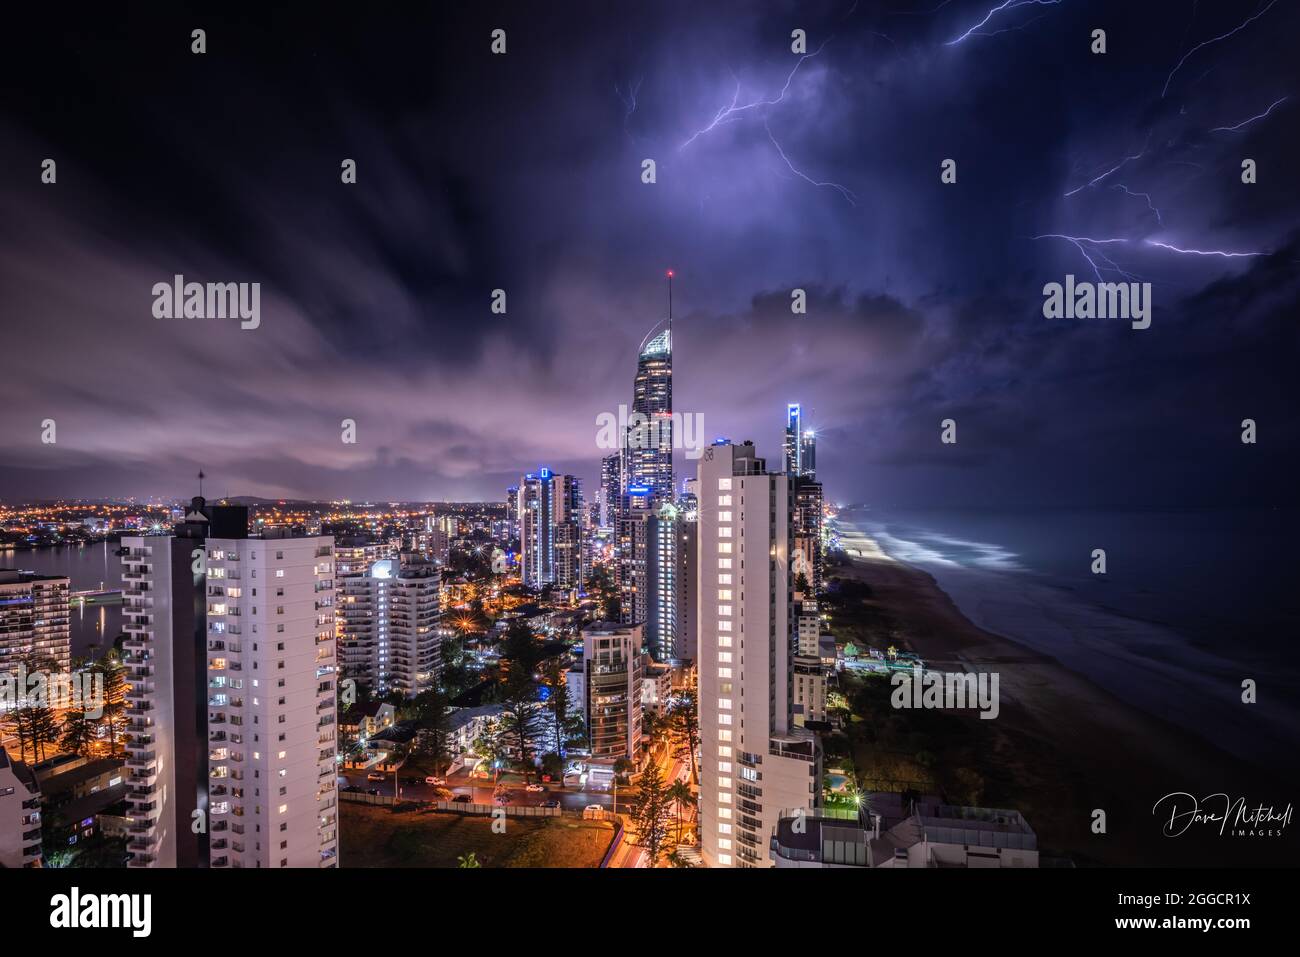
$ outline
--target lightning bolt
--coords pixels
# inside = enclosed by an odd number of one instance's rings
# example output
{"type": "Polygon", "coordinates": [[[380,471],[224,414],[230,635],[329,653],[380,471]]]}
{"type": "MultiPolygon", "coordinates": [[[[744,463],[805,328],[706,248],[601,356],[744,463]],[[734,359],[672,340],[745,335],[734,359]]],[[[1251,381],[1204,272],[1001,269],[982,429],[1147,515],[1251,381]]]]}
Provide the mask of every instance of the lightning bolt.
{"type": "Polygon", "coordinates": [[[1226,39],[1239,32],[1250,24],[1264,15],[1276,4],[1277,0],[1271,0],[1268,4],[1233,29],[1221,35],[1202,42],[1193,47],[1182,57],[1169,74],[1161,94],[1161,99],[1165,98],[1170,85],[1174,77],[1188,59],[1200,49],[1226,39]]]}
{"type": "Polygon", "coordinates": [[[629,126],[630,119],[637,109],[637,95],[643,78],[638,78],[634,83],[630,85],[626,97],[622,92],[617,84],[615,84],[615,91],[625,108],[624,129],[631,139],[632,135],[629,126]]]}
{"type": "Polygon", "coordinates": [[[1215,250],[1204,250],[1183,248],[1170,244],[1148,239],[1144,242],[1151,246],[1158,247],[1178,254],[1230,258],[1248,258],[1269,255],[1265,252],[1239,252],[1215,250]]]}
{"type": "Polygon", "coordinates": [[[1121,238],[1100,239],[1059,234],[1043,234],[1030,238],[1034,240],[1047,239],[1058,239],[1067,241],[1074,245],[1093,269],[1098,281],[1103,281],[1101,269],[1093,258],[1094,254],[1107,264],[1107,268],[1130,280],[1138,278],[1121,268],[1102,251],[1101,247],[1112,244],[1127,244],[1129,240],[1121,238]],[[1093,255],[1088,252],[1091,247],[1093,255]]]}
{"type": "Polygon", "coordinates": [[[1155,207],[1149,193],[1132,191],[1126,186],[1122,184],[1115,184],[1110,188],[1123,190],[1127,195],[1144,198],[1149,208],[1155,215],[1159,224],[1163,226],[1163,221],[1159,209],[1155,207]]]}
{"type": "Polygon", "coordinates": [[[1141,151],[1137,154],[1123,158],[1119,163],[1080,186],[1065,193],[1064,197],[1069,197],[1085,189],[1095,185],[1117,171],[1128,163],[1144,156],[1150,141],[1150,134],[1148,133],[1147,139],[1141,151]]]}
{"type": "MultiPolygon", "coordinates": [[[[957,45],[972,36],[991,36],[996,34],[984,34],[977,32],[984,26],[996,15],[1002,12],[1026,6],[1047,6],[1059,4],[1062,0],[1003,0],[1002,3],[988,10],[983,19],[971,27],[964,33],[952,40],[948,41],[943,45],[950,46],[957,45]]],[[[1010,29],[1021,29],[1029,24],[1023,24],[1019,27],[1010,29]]],[[[1005,29],[996,32],[1006,32],[1005,29]]]]}
{"type": "Polygon", "coordinates": [[[830,188],[839,192],[850,205],[856,207],[856,195],[846,187],[838,183],[822,181],[817,181],[801,171],[794,166],[773,134],[765,117],[764,126],[769,138],[779,154],[791,172],[814,186],[830,188]]]}
{"type": "Polygon", "coordinates": [[[1270,105],[1265,111],[1259,114],[1241,122],[1234,126],[1229,126],[1214,128],[1210,132],[1231,131],[1237,131],[1256,121],[1267,117],[1278,105],[1287,100],[1290,96],[1283,96],[1270,105]]]}
{"type": "Polygon", "coordinates": [[[803,62],[819,55],[833,37],[828,37],[815,51],[802,55],[791,70],[778,96],[771,99],[760,99],[739,106],[741,86],[738,78],[731,103],[719,109],[710,123],[694,133],[677,148],[682,151],[698,138],[710,132],[722,123],[738,118],[738,114],[764,106],[773,106],[782,102],[803,62]]]}

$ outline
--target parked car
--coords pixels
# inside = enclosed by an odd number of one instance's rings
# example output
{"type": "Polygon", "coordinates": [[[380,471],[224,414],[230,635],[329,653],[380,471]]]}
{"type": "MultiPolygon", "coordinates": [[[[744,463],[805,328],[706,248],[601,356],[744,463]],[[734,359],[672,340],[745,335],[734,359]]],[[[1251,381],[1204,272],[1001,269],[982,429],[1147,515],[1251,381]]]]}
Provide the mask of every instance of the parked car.
{"type": "Polygon", "coordinates": [[[593,804],[584,808],[583,815],[583,819],[602,819],[604,816],[604,809],[601,805],[593,804]]]}
{"type": "Polygon", "coordinates": [[[381,772],[371,772],[367,774],[367,781],[386,781],[387,775],[381,772]]]}
{"type": "Polygon", "coordinates": [[[463,794],[458,794],[453,797],[452,800],[453,803],[470,803],[470,796],[463,794]]]}
{"type": "Polygon", "coordinates": [[[448,783],[445,777],[437,776],[427,776],[424,780],[425,784],[433,786],[444,786],[448,783]]]}
{"type": "Polygon", "coordinates": [[[543,801],[541,806],[545,808],[560,808],[560,802],[554,799],[543,801]]]}
{"type": "Polygon", "coordinates": [[[530,793],[538,793],[545,792],[546,788],[541,784],[535,783],[531,783],[526,786],[525,790],[530,793]]]}

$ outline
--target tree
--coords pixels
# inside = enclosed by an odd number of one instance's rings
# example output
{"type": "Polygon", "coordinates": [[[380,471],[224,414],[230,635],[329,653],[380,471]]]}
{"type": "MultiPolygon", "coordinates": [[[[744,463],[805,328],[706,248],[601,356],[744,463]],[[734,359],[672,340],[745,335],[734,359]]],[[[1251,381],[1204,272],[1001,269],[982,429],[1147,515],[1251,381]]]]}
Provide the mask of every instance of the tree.
{"type": "Polygon", "coordinates": [[[101,728],[107,729],[109,737],[110,754],[116,754],[120,735],[127,723],[126,706],[127,679],[126,670],[117,652],[113,651],[96,662],[92,667],[92,673],[100,674],[103,685],[103,699],[102,712],[98,722],[101,728]]]}
{"type": "Polygon", "coordinates": [[[481,868],[481,864],[478,861],[475,852],[471,851],[466,854],[458,856],[458,866],[461,868],[470,869],[481,868]]]}
{"type": "Polygon", "coordinates": [[[699,778],[696,757],[699,741],[698,711],[695,693],[688,690],[680,693],[677,700],[668,712],[672,728],[679,740],[674,756],[680,758],[689,757],[692,773],[692,780],[698,783],[699,778]]]}
{"type": "Polygon", "coordinates": [[[61,745],[64,750],[86,757],[97,739],[98,721],[89,718],[84,710],[73,710],[66,712],[63,720],[61,745]]]}
{"type": "Polygon", "coordinates": [[[667,790],[668,797],[675,803],[677,814],[677,828],[676,839],[680,843],[682,836],[683,814],[684,808],[695,806],[698,802],[687,782],[678,780],[670,785],[667,790]]]}
{"type": "Polygon", "coordinates": [[[664,786],[658,766],[651,763],[641,777],[637,794],[633,801],[630,814],[636,838],[634,844],[647,850],[650,857],[650,866],[655,867],[668,839],[672,800],[664,786]]]}
{"type": "Polygon", "coordinates": [[[540,724],[541,706],[537,696],[537,688],[529,672],[520,672],[513,668],[503,690],[503,710],[499,718],[505,738],[513,747],[516,753],[519,768],[527,778],[533,769],[531,758],[534,752],[540,724]]]}
{"type": "Polygon", "coordinates": [[[417,753],[432,756],[436,773],[442,773],[449,759],[450,705],[446,696],[440,689],[430,689],[419,694],[413,699],[409,710],[413,717],[416,731],[414,749],[417,753]]]}

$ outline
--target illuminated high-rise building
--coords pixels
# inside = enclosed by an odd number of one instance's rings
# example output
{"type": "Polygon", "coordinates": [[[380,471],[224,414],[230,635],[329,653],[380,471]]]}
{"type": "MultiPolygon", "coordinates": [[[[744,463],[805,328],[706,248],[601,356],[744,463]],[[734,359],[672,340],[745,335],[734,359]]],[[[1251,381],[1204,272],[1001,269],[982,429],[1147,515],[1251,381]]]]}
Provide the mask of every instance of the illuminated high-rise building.
{"type": "Polygon", "coordinates": [[[668,274],[669,286],[669,310],[663,329],[656,334],[653,329],[642,343],[639,351],[631,412],[634,421],[630,422],[625,440],[625,486],[650,486],[654,499],[671,502],[673,495],[672,309],[671,270],[668,274]]]}
{"type": "Polygon", "coordinates": [[[516,509],[520,530],[520,554],[523,585],[538,589],[551,585],[566,588],[577,587],[585,575],[582,544],[582,493],[580,480],[570,475],[558,475],[543,467],[538,473],[530,473],[523,478],[517,492],[516,509]]]}
{"type": "Polygon", "coordinates": [[[768,471],[750,443],[738,446],[723,442],[707,448],[699,464],[698,583],[699,604],[698,709],[702,761],[700,796],[701,853],[706,865],[722,867],[771,867],[767,846],[782,813],[817,807],[821,791],[821,752],[815,733],[795,726],[792,699],[794,635],[791,556],[794,503],[791,477],[768,471]]]}

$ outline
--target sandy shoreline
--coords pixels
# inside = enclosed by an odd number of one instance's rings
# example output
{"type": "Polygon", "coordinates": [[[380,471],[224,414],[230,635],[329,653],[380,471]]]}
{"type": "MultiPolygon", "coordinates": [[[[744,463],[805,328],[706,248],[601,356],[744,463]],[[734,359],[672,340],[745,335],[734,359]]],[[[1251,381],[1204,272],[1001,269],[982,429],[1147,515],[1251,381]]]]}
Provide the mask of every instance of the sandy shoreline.
{"type": "Polygon", "coordinates": [[[1162,796],[1177,791],[1202,796],[1219,792],[1281,807],[1298,796],[1283,780],[1283,764],[1295,765],[1295,755],[1278,755],[1277,770],[1255,766],[1135,707],[1061,665],[1056,659],[980,628],[967,619],[929,573],[894,560],[856,536],[852,546],[862,551],[831,573],[867,583],[873,589],[873,603],[898,625],[902,643],[925,659],[929,667],[958,671],[997,671],[1000,677],[1001,715],[990,724],[993,753],[986,760],[1011,769],[1021,798],[1015,804],[1026,813],[1044,848],[1068,855],[1080,863],[1166,866],[1188,864],[1224,865],[1281,864],[1293,860],[1300,824],[1294,824],[1279,838],[1237,838],[1219,835],[1217,826],[1200,826],[1177,838],[1164,837],[1153,807],[1162,796]],[[1092,809],[1106,810],[1108,834],[1091,833],[1092,809]]]}

